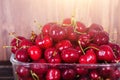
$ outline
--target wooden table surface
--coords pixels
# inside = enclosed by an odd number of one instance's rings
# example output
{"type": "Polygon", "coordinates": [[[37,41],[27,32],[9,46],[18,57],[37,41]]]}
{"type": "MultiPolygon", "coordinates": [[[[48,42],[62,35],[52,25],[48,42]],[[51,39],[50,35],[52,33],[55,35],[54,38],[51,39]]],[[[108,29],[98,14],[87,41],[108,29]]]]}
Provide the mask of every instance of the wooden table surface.
{"type": "Polygon", "coordinates": [[[0,61],[0,80],[14,80],[12,68],[12,64],[8,61],[0,61]]]}

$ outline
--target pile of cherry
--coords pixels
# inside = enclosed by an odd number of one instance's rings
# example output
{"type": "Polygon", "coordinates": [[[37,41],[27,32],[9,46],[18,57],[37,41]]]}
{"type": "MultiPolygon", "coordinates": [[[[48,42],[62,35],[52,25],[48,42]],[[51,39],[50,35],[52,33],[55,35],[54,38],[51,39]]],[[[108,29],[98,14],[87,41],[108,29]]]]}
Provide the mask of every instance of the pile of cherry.
{"type": "Polygon", "coordinates": [[[23,62],[27,64],[32,63],[28,65],[17,65],[16,68],[16,73],[18,76],[18,80],[116,80],[120,79],[120,65],[107,65],[108,64],[119,64],[120,60],[120,46],[117,44],[110,41],[109,34],[105,31],[101,25],[96,24],[92,24],[88,27],[87,27],[82,23],[71,18],[67,18],[69,19],[64,19],[62,24],[60,24],[53,22],[48,23],[44,25],[41,29],[41,31],[39,35],[34,32],[33,31],[29,39],[26,38],[22,36],[16,36],[11,42],[11,46],[12,46],[11,50],[14,55],[15,55],[15,59],[21,62],[23,62]],[[97,64],[100,65],[106,65],[108,66],[97,66],[97,64]],[[90,64],[96,64],[96,66],[88,65],[90,64]]]}

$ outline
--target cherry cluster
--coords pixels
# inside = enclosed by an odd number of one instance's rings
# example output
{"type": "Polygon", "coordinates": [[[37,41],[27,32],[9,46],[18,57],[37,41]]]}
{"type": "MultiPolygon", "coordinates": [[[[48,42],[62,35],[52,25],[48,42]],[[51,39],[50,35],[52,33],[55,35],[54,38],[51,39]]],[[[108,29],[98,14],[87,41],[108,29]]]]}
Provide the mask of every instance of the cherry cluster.
{"type": "Polygon", "coordinates": [[[110,41],[109,34],[105,31],[101,25],[97,24],[92,24],[88,27],[87,27],[82,23],[79,21],[77,21],[73,18],[68,18],[63,20],[62,24],[60,24],[53,22],[48,23],[43,26],[40,34],[35,34],[37,33],[32,32],[31,37],[28,39],[22,36],[18,36],[14,38],[11,42],[11,46],[12,46],[11,50],[14,55],[15,55],[15,59],[26,64],[31,63],[29,66],[21,65],[17,66],[16,68],[16,72],[18,76],[18,80],[116,80],[120,79],[120,73],[119,66],[109,65],[110,64],[119,64],[120,60],[120,46],[117,44],[110,41]],[[92,66],[92,64],[97,64],[96,66],[92,66]],[[101,67],[97,65],[104,65],[101,67]],[[104,66],[107,65],[108,63],[108,66],[104,66]]]}

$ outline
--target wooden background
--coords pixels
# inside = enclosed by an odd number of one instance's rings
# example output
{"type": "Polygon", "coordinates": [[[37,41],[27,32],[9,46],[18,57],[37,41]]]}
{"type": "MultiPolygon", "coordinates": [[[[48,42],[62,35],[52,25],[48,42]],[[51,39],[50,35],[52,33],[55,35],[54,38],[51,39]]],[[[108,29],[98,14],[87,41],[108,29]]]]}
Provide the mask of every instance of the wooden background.
{"type": "Polygon", "coordinates": [[[9,35],[10,32],[16,32],[17,35],[21,35],[27,37],[29,37],[30,33],[32,30],[36,32],[37,33],[39,33],[39,30],[34,22],[34,20],[38,20],[36,21],[43,25],[48,22],[53,21],[60,21],[64,18],[69,17],[71,17],[72,14],[75,13],[76,19],[81,21],[82,22],[87,26],[88,26],[92,23],[97,23],[103,25],[106,31],[110,33],[110,36],[113,40],[114,38],[116,42],[120,43],[120,38],[119,40],[120,32],[120,0],[0,0],[0,60],[9,60],[11,54],[10,49],[3,49],[2,46],[5,45],[9,45],[10,42],[12,38],[9,35]]]}

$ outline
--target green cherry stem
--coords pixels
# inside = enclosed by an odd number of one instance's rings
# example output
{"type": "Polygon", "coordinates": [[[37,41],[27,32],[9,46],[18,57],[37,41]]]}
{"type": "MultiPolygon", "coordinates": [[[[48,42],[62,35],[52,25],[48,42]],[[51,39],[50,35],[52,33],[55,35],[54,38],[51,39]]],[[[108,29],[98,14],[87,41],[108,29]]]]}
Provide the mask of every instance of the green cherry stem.
{"type": "Polygon", "coordinates": [[[35,80],[39,80],[39,76],[38,78],[37,74],[35,74],[32,70],[30,71],[33,79],[35,80]]]}
{"type": "Polygon", "coordinates": [[[91,48],[96,50],[99,51],[99,48],[97,48],[93,46],[89,46],[85,48],[84,51],[86,51],[86,50],[91,48]]]}
{"type": "Polygon", "coordinates": [[[79,40],[78,43],[81,49],[83,54],[85,55],[85,53],[81,45],[81,42],[79,40]]]}

